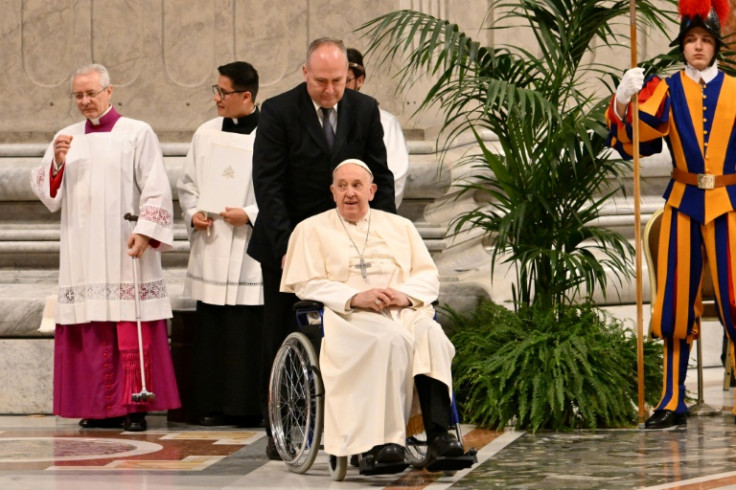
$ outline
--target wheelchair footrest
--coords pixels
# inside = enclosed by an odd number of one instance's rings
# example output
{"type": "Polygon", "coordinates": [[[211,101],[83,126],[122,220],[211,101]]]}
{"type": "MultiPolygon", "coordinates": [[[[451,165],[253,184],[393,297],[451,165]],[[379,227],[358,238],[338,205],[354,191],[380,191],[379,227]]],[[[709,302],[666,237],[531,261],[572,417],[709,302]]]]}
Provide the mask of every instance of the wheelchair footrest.
{"type": "Polygon", "coordinates": [[[477,451],[471,448],[468,452],[461,456],[451,457],[439,457],[429,464],[425,469],[430,472],[455,471],[468,468],[477,463],[477,451]]]}
{"type": "Polygon", "coordinates": [[[359,473],[362,475],[367,475],[390,474],[399,473],[405,470],[409,465],[409,463],[405,461],[381,463],[379,462],[375,462],[371,456],[366,458],[360,458],[359,465],[359,473]]]}

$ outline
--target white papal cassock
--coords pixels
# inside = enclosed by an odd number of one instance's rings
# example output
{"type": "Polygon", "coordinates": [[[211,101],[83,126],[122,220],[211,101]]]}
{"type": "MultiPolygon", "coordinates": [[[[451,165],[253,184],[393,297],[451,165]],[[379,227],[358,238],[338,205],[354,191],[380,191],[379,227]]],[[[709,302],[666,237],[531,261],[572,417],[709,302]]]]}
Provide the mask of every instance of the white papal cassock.
{"type": "MultiPolygon", "coordinates": [[[[158,140],[148,124],[121,116],[110,132],[85,134],[85,121],[69,126],[55,135],[53,141],[61,134],[74,136],[66,160],[63,183],[53,198],[50,192],[50,171],[54,154],[53,142],[46,150],[41,166],[32,173],[33,191],[51,212],[61,209],[59,290],[55,322],[65,325],[102,321],[136,321],[132,262],[127,253],[127,240],[131,233],[129,223],[121,218],[127,213],[140,216],[133,232],[158,240],[158,252],[170,249],[173,242],[173,219],[171,191],[158,140]]],[[[157,250],[149,249],[139,260],[141,321],[152,321],[171,317],[171,310],[157,250]]]]}
{"type": "Polygon", "coordinates": [[[409,169],[409,157],[408,150],[401,125],[397,118],[393,114],[379,108],[380,118],[384,133],[383,141],[387,152],[387,164],[394,176],[395,203],[398,210],[403,199],[404,191],[409,169]]]}
{"type": "Polygon", "coordinates": [[[290,238],[281,286],[282,292],[293,292],[300,298],[320,301],[325,304],[324,334],[320,356],[320,367],[325,387],[325,418],[324,447],[328,454],[342,456],[362,453],[377,445],[389,443],[405,445],[405,430],[410,414],[413,389],[413,376],[423,374],[443,382],[451,391],[451,363],[455,350],[439,324],[433,320],[434,312],[431,304],[439,295],[438,271],[418,232],[410,221],[400,216],[373,210],[355,225],[343,220],[334,209],[302,221],[295,229],[290,238]],[[369,289],[391,287],[405,293],[411,300],[414,306],[382,313],[350,309],[349,302],[356,293],[369,289]],[[362,278],[356,246],[362,252],[365,244],[364,260],[369,263],[366,278],[362,278]]]}

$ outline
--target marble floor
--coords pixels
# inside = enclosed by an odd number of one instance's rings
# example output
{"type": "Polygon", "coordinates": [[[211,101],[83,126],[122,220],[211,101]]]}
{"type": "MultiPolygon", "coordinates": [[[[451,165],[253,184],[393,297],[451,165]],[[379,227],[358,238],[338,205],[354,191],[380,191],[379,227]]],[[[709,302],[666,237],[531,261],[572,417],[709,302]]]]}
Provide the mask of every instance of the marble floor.
{"type": "MultiPolygon", "coordinates": [[[[344,482],[330,481],[326,456],[321,454],[308,473],[300,475],[289,472],[283,463],[270,461],[265,456],[265,434],[261,428],[248,429],[225,427],[214,430],[166,421],[163,415],[148,416],[149,430],[142,433],[129,433],[118,430],[81,430],[76,421],[48,416],[0,416],[0,489],[65,490],[102,489],[255,489],[327,488],[354,489],[485,489],[489,488],[692,489],[736,488],[736,425],[732,414],[733,390],[722,391],[722,368],[705,369],[704,401],[716,414],[689,417],[687,428],[667,431],[619,430],[580,431],[569,433],[542,432],[535,434],[511,431],[499,432],[464,426],[465,444],[478,450],[479,464],[450,476],[413,470],[397,475],[361,476],[351,467],[344,482]]],[[[695,372],[689,374],[689,388],[695,391],[695,372]]]]}

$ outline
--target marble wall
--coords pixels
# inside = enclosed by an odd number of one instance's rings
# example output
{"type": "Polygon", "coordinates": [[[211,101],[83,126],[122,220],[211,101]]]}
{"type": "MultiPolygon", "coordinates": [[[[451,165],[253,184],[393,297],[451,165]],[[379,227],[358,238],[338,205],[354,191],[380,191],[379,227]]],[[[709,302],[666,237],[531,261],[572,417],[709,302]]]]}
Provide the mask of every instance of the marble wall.
{"type": "MultiPolygon", "coordinates": [[[[0,0],[0,107],[0,142],[45,142],[57,129],[79,119],[68,93],[71,73],[79,66],[96,61],[109,67],[115,89],[113,102],[123,114],[149,122],[164,141],[186,141],[197,126],[214,114],[210,86],[216,80],[216,66],[239,58],[249,61],[258,69],[261,79],[260,100],[284,91],[302,80],[301,67],[308,41],[326,34],[344,39],[347,45],[365,49],[366,42],[355,29],[381,14],[398,9],[417,9],[455,22],[482,44],[510,42],[534,50],[534,40],[518,29],[492,34],[481,29],[483,22],[493,22],[500,14],[489,8],[490,0],[378,0],[363,2],[328,0],[149,0],[21,0],[0,0]]],[[[368,78],[363,90],[381,100],[383,107],[397,115],[407,130],[429,128],[439,123],[436,115],[428,113],[412,117],[428,84],[421,81],[406,93],[396,93],[393,77],[398,65],[367,55],[368,78]]],[[[651,43],[657,51],[664,43],[642,35],[640,53],[646,57],[651,43]]],[[[625,67],[629,57],[625,49],[615,55],[625,67]]]]}
{"type": "MultiPolygon", "coordinates": [[[[461,17],[481,19],[487,5],[487,1],[473,0],[461,2],[416,0],[379,0],[368,2],[349,2],[329,0],[278,0],[266,2],[258,0],[54,0],[0,0],[0,48],[3,54],[0,60],[0,142],[44,141],[57,130],[79,118],[69,95],[70,75],[77,67],[92,62],[104,63],[109,69],[115,90],[113,102],[123,114],[150,122],[164,141],[185,141],[196,127],[214,114],[210,87],[216,80],[216,66],[237,59],[248,60],[258,69],[261,81],[260,101],[288,89],[301,81],[301,67],[308,42],[317,37],[329,35],[344,39],[347,45],[363,48],[365,43],[354,30],[365,22],[383,13],[400,8],[416,8],[441,16],[451,16],[455,9],[461,17]]],[[[389,73],[377,61],[367,57],[369,76],[364,90],[377,97],[406,123],[419,91],[403,95],[395,94],[389,73]]]]}

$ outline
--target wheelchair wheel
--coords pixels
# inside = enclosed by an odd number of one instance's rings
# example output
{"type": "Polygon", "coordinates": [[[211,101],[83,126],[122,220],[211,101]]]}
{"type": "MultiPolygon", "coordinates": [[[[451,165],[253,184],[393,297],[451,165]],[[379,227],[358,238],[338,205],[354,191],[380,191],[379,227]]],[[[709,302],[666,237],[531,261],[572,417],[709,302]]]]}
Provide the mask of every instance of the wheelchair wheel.
{"type": "Polygon", "coordinates": [[[343,481],[346,475],[347,470],[348,458],[345,456],[335,456],[329,455],[329,470],[330,476],[333,481],[343,481]]]}
{"type": "Polygon", "coordinates": [[[322,435],[324,391],[318,368],[318,361],[310,340],[301,332],[294,332],[286,338],[276,355],[271,373],[269,396],[269,412],[272,434],[277,450],[290,470],[296,473],[304,473],[311,467],[319,451],[322,435]]]}

